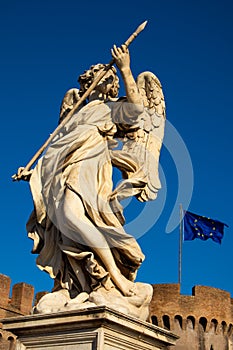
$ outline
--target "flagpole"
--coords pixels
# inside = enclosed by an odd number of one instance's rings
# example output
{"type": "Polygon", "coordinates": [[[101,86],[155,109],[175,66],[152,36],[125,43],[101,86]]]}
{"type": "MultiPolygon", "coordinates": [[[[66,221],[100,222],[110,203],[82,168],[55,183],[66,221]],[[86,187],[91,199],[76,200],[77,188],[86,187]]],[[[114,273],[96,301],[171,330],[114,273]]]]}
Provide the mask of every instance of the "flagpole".
{"type": "Polygon", "coordinates": [[[179,234],[179,254],[178,271],[178,282],[181,286],[182,267],[182,254],[183,236],[183,211],[182,204],[180,204],[180,217],[179,234]]]}

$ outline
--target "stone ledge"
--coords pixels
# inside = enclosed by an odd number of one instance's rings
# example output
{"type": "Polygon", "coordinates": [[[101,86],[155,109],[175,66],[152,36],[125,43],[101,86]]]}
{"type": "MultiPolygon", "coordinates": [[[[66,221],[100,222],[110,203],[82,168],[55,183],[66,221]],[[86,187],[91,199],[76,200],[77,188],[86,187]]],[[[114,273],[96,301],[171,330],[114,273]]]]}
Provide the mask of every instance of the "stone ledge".
{"type": "Polygon", "coordinates": [[[100,350],[117,349],[133,349],[137,348],[139,350],[166,349],[167,346],[174,345],[178,337],[169,331],[111,309],[105,306],[98,306],[91,308],[67,312],[58,312],[60,313],[16,317],[1,320],[4,329],[11,332],[17,336],[22,347],[18,347],[18,349],[31,349],[31,345],[35,349],[53,349],[57,348],[64,349],[77,349],[83,350],[96,349],[100,350]]]}

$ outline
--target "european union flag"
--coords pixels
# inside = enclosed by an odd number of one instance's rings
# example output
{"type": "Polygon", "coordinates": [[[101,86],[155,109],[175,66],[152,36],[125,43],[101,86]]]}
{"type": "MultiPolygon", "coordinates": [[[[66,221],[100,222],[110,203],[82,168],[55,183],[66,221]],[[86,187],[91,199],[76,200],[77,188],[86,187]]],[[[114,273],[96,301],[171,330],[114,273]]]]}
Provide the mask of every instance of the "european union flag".
{"type": "Polygon", "coordinates": [[[216,242],[220,244],[224,234],[224,226],[229,226],[219,221],[192,213],[188,211],[184,211],[184,240],[193,240],[196,238],[198,238],[205,241],[210,238],[215,242],[216,242]]]}

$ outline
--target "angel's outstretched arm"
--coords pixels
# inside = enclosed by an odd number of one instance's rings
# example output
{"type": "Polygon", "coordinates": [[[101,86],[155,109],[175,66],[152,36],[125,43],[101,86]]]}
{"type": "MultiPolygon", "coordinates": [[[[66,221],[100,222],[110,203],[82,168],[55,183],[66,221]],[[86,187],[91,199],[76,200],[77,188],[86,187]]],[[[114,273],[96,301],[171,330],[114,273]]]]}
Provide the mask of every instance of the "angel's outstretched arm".
{"type": "Polygon", "coordinates": [[[136,104],[141,105],[143,104],[141,96],[139,93],[138,88],[135,81],[130,68],[130,57],[128,49],[126,45],[121,45],[123,46],[117,48],[115,44],[112,50],[111,49],[112,56],[115,60],[115,62],[121,73],[124,83],[128,102],[136,104]]]}

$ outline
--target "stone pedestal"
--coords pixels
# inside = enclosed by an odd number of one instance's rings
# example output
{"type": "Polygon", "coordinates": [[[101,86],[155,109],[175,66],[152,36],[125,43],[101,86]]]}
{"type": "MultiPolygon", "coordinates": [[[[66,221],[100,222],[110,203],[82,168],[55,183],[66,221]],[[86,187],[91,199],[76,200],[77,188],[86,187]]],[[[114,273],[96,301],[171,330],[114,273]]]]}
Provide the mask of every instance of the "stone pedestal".
{"type": "Polygon", "coordinates": [[[145,350],[166,349],[170,345],[174,345],[178,337],[171,332],[116,311],[104,306],[99,306],[86,309],[43,315],[23,316],[1,320],[4,329],[13,333],[18,339],[17,350],[29,349],[48,350],[113,350],[145,350]]]}

